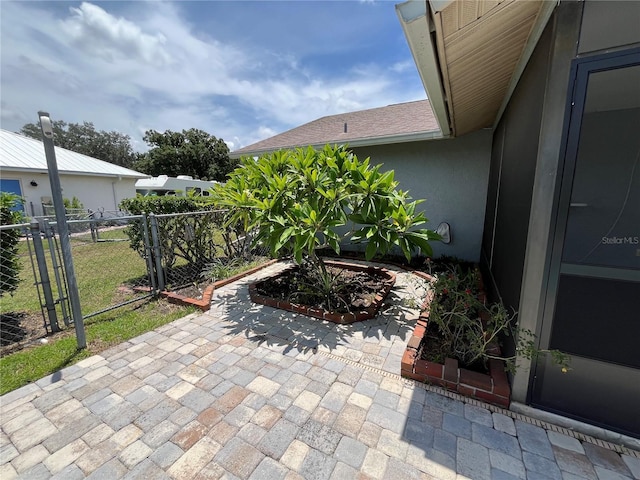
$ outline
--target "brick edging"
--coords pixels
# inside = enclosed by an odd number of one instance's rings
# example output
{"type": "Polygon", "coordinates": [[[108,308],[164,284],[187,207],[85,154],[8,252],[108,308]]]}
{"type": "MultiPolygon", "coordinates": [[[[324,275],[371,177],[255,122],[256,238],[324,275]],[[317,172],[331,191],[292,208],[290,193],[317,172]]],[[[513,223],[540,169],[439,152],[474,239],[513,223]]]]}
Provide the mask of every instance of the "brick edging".
{"type": "MultiPolygon", "coordinates": [[[[262,282],[269,280],[267,279],[249,284],[249,292],[251,300],[256,303],[297,313],[329,321],[340,324],[348,324],[373,318],[376,316],[386,297],[395,283],[396,279],[396,275],[385,268],[369,266],[339,261],[329,260],[324,260],[327,265],[336,266],[355,271],[367,271],[383,277],[385,279],[382,291],[377,293],[372,303],[366,308],[357,312],[351,313],[334,313],[300,304],[296,304],[264,296],[257,293],[257,285],[262,282]]],[[[274,278],[283,275],[288,270],[295,267],[293,266],[288,269],[271,278],[274,278]]]]}
{"type": "Polygon", "coordinates": [[[211,302],[211,299],[216,288],[219,288],[243,278],[250,275],[271,265],[279,261],[277,259],[273,259],[265,263],[233,276],[225,279],[219,280],[207,286],[204,291],[201,299],[196,299],[177,294],[176,292],[164,291],[160,292],[160,295],[165,298],[171,303],[186,306],[194,306],[203,311],[209,310],[211,302]]]}
{"type": "MultiPolygon", "coordinates": [[[[421,343],[427,328],[429,316],[429,306],[433,298],[433,294],[431,289],[422,306],[420,314],[406,348],[401,363],[401,376],[407,378],[426,383],[434,384],[476,399],[507,408],[509,407],[511,392],[505,369],[505,362],[501,360],[489,359],[489,374],[484,374],[459,367],[458,360],[447,358],[444,364],[435,363],[421,359],[421,343]]],[[[414,271],[412,272],[428,281],[432,281],[433,277],[423,272],[414,271]]],[[[500,354],[499,346],[495,345],[492,349],[498,349],[495,353],[500,354]]],[[[486,295],[482,290],[480,296],[486,295]]]]}

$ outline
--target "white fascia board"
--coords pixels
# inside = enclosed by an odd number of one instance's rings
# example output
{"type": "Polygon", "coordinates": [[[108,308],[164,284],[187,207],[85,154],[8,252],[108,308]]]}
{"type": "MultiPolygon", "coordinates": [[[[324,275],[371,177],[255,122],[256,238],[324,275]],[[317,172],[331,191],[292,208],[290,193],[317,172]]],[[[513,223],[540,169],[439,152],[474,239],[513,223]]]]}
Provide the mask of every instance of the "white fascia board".
{"type": "MultiPolygon", "coordinates": [[[[320,144],[313,144],[309,146],[318,149],[323,148],[326,144],[333,145],[348,145],[349,148],[379,145],[395,144],[440,139],[445,138],[439,130],[434,131],[395,135],[376,137],[363,138],[343,141],[339,140],[328,141],[320,144]]],[[[292,145],[291,146],[269,149],[263,149],[239,153],[230,152],[229,156],[233,159],[237,159],[243,157],[253,157],[272,152],[285,149],[305,148],[310,145],[292,145]]]]}
{"type": "Polygon", "coordinates": [[[436,47],[432,41],[430,30],[430,23],[426,0],[412,0],[396,5],[396,11],[404,32],[428,98],[441,131],[443,138],[451,135],[448,111],[445,99],[444,89],[441,81],[442,77],[437,60],[436,47]]]}

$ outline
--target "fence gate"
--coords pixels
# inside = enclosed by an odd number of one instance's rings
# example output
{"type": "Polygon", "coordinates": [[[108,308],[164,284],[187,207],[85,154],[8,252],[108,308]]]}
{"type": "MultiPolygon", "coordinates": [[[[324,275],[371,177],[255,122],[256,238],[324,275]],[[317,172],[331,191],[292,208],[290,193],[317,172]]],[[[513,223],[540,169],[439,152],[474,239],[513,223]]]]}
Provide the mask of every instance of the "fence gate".
{"type": "Polygon", "coordinates": [[[68,327],[73,323],[66,280],[60,247],[54,231],[45,220],[42,225],[34,218],[30,224],[30,234],[27,243],[30,255],[31,264],[43,316],[45,329],[48,333],[60,331],[60,320],[68,327]]]}
{"type": "MultiPolygon", "coordinates": [[[[31,223],[0,226],[0,235],[17,239],[1,253],[3,261],[0,279],[2,295],[0,301],[1,327],[0,341],[4,354],[44,335],[57,332],[74,325],[69,288],[59,234],[55,221],[41,217],[31,219],[31,223]]],[[[83,320],[110,312],[115,309],[155,296],[159,290],[151,264],[151,248],[147,233],[146,217],[140,216],[129,216],[107,217],[102,214],[94,218],[68,221],[71,252],[76,272],[76,278],[83,320]],[[130,239],[127,234],[132,229],[142,232],[141,251],[134,251],[130,246],[130,239]]]]}

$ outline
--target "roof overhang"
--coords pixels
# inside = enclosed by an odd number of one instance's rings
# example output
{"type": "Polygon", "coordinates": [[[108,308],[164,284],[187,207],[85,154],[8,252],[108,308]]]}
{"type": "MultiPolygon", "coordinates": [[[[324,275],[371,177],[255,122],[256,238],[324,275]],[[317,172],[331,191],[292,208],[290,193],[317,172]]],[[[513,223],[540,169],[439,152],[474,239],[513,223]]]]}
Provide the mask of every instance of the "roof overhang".
{"type": "MultiPolygon", "coordinates": [[[[309,146],[317,149],[322,148],[327,144],[346,144],[351,148],[380,145],[413,142],[442,138],[442,133],[438,130],[434,131],[420,132],[405,134],[372,137],[366,138],[354,139],[346,141],[340,141],[340,140],[325,142],[321,144],[313,144],[309,146]]],[[[231,159],[237,159],[243,157],[251,157],[273,152],[281,148],[273,148],[271,149],[258,149],[250,151],[238,152],[231,152],[229,155],[231,159]]],[[[296,147],[306,147],[310,145],[300,145],[296,147]]],[[[289,149],[294,147],[280,147],[289,149]]]]}
{"type": "Polygon", "coordinates": [[[399,18],[431,106],[443,137],[448,137],[451,133],[448,109],[445,102],[445,95],[439,70],[435,40],[432,34],[433,27],[430,16],[428,14],[426,1],[409,1],[396,6],[396,12],[399,18]]]}
{"type": "Polygon", "coordinates": [[[458,136],[484,128],[495,126],[500,118],[519,79],[557,3],[549,0],[412,0],[396,6],[397,12],[433,110],[444,135],[458,136]]]}
{"type": "MultiPolygon", "coordinates": [[[[142,174],[139,175],[125,174],[103,173],[59,170],[59,175],[80,176],[105,177],[119,179],[136,179],[134,180],[151,177],[150,175],[142,174]]],[[[49,169],[33,168],[29,168],[10,166],[0,166],[1,171],[21,173],[24,174],[49,174],[49,169]]]]}

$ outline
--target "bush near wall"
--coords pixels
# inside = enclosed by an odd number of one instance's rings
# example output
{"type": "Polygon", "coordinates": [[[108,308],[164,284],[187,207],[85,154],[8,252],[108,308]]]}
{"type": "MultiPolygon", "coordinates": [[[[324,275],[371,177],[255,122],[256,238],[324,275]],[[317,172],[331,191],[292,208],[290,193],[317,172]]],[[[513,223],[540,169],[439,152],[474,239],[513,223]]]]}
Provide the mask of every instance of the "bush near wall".
{"type": "MultiPolygon", "coordinates": [[[[190,264],[207,264],[215,258],[217,250],[216,236],[221,222],[221,215],[214,212],[209,214],[192,215],[160,218],[158,222],[158,238],[161,248],[163,265],[167,268],[171,268],[180,257],[190,264]]],[[[213,209],[210,205],[206,206],[196,198],[167,196],[151,197],[138,196],[121,201],[120,208],[133,215],[157,215],[191,213],[200,212],[213,209]]],[[[136,222],[127,227],[126,232],[130,240],[130,245],[142,258],[147,259],[142,222],[136,222]]],[[[151,243],[152,237],[149,218],[147,217],[148,230],[147,235],[151,243]]],[[[155,258],[152,253],[152,264],[155,269],[155,258]]]]}

